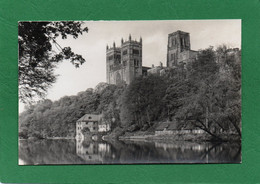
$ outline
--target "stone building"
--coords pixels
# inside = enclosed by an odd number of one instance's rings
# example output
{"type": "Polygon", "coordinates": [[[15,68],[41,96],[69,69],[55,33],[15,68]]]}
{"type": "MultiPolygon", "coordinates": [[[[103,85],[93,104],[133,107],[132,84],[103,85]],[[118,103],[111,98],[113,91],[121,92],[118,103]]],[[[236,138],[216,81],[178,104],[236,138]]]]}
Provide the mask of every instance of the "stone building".
{"type": "Polygon", "coordinates": [[[106,132],[110,131],[110,124],[109,124],[104,121],[103,122],[102,114],[98,115],[94,114],[85,114],[85,115],[78,120],[77,119],[76,126],[76,139],[84,139],[84,135],[82,131],[87,131],[91,133],[97,133],[106,132]]]}
{"type": "Polygon", "coordinates": [[[190,37],[189,33],[178,30],[178,31],[172,33],[168,35],[167,55],[167,67],[171,67],[183,64],[185,66],[187,63],[192,61],[196,59],[197,55],[197,51],[195,51],[191,50],[190,37]]]}
{"type": "Polygon", "coordinates": [[[134,78],[147,74],[147,69],[148,71],[149,67],[143,67],[142,64],[142,39],[141,37],[139,41],[136,41],[131,39],[131,35],[129,35],[129,40],[127,41],[121,40],[121,45],[120,47],[116,47],[115,43],[113,43],[113,47],[108,47],[107,45],[106,52],[106,75],[107,83],[112,84],[120,84],[124,83],[129,84],[134,78]]]}

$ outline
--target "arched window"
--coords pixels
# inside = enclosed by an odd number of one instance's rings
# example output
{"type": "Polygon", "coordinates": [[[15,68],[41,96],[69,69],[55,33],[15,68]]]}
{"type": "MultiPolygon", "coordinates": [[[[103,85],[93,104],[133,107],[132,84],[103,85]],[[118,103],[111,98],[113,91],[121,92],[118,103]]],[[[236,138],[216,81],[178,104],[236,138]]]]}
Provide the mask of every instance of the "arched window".
{"type": "Polygon", "coordinates": [[[116,76],[116,83],[117,85],[122,83],[122,79],[120,73],[117,73],[116,76]]]}

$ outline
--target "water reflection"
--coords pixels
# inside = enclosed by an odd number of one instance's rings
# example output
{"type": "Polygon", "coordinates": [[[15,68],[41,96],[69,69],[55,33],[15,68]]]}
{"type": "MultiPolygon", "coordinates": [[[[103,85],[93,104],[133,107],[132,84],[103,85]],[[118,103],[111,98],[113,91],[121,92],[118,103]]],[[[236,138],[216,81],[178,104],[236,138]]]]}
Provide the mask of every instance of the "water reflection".
{"type": "Polygon", "coordinates": [[[104,159],[103,159],[105,156],[110,154],[110,148],[111,148],[110,144],[103,142],[85,141],[77,140],[76,151],[77,155],[87,162],[88,163],[103,163],[104,159]]]}
{"type": "Polygon", "coordinates": [[[239,143],[223,143],[219,144],[205,143],[183,142],[167,142],[121,141],[98,141],[64,140],[19,140],[19,163],[27,165],[41,164],[120,164],[143,163],[241,163],[241,147],[239,143]]]}

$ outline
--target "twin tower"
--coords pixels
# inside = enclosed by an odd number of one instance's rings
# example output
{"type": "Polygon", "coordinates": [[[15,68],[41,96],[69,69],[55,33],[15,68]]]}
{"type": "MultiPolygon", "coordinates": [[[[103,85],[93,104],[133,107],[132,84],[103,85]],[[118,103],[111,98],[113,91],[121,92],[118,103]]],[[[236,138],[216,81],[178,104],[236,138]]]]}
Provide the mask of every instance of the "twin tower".
{"type": "MultiPolygon", "coordinates": [[[[112,84],[118,85],[124,83],[129,84],[137,77],[143,75],[147,75],[147,71],[148,73],[151,68],[142,66],[142,38],[138,41],[132,40],[131,34],[128,41],[121,40],[121,46],[117,48],[114,42],[112,47],[107,46],[106,51],[106,73],[107,83],[112,84]]],[[[196,57],[196,51],[192,51],[190,48],[190,38],[189,33],[184,32],[180,31],[175,32],[168,35],[167,58],[167,67],[173,67],[179,64],[185,64],[192,60],[196,57]]]]}

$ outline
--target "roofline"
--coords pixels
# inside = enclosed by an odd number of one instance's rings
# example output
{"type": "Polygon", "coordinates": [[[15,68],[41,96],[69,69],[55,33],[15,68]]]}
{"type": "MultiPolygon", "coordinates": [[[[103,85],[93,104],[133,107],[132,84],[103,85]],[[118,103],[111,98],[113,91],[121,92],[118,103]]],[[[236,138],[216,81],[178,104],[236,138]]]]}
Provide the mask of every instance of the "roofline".
{"type": "Polygon", "coordinates": [[[168,36],[172,36],[178,34],[191,34],[188,32],[186,32],[179,30],[176,31],[172,33],[169,33],[168,36]]]}

